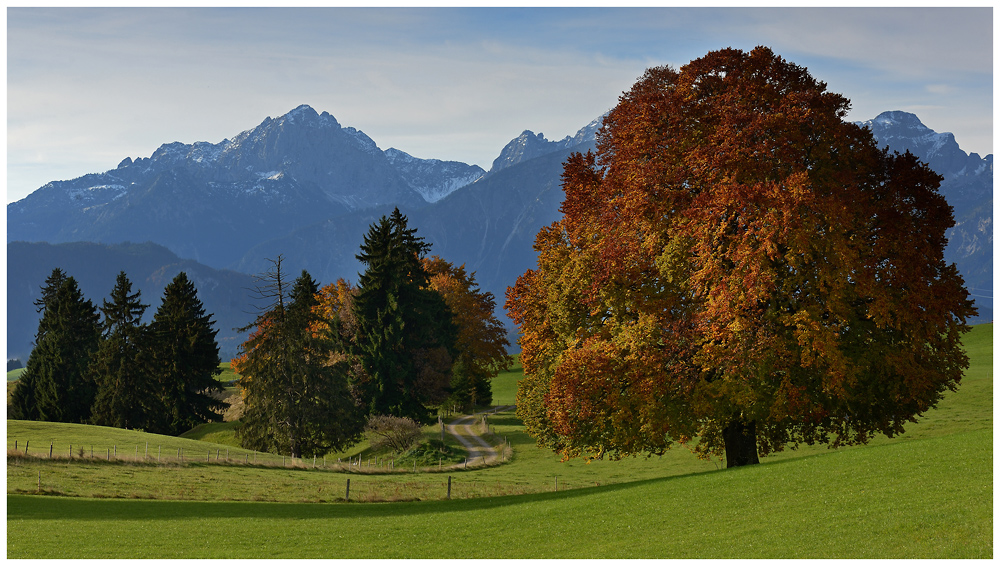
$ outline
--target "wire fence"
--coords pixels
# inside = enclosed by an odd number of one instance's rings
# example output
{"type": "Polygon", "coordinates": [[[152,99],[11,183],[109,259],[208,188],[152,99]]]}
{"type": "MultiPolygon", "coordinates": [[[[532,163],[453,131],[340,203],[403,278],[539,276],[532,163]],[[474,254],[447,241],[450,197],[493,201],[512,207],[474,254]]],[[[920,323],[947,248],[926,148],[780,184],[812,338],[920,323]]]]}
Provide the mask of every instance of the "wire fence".
{"type": "Polygon", "coordinates": [[[344,459],[319,456],[300,458],[236,448],[199,448],[145,443],[115,444],[76,444],[55,441],[43,442],[14,439],[8,441],[7,458],[29,458],[71,461],[106,462],[157,465],[215,464],[219,465],[319,469],[341,472],[376,474],[399,473],[428,473],[493,466],[508,461],[514,452],[506,439],[492,447],[496,457],[466,458],[462,462],[446,461],[442,455],[437,464],[399,461],[393,456],[361,456],[344,459]]]}

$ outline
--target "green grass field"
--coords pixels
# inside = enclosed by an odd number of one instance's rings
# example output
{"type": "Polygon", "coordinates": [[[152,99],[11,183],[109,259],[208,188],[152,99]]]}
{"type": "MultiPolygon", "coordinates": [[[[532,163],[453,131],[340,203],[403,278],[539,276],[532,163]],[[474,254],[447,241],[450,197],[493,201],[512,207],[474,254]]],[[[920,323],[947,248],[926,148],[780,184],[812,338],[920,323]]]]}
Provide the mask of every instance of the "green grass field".
{"type": "MultiPolygon", "coordinates": [[[[551,453],[537,449],[510,412],[491,417],[490,424],[515,447],[513,460],[502,465],[466,471],[401,473],[347,473],[310,467],[242,466],[205,461],[183,465],[127,462],[48,460],[44,430],[29,431],[46,452],[39,459],[11,456],[14,434],[29,434],[18,421],[8,421],[8,558],[139,557],[182,558],[828,558],[992,558],[992,324],[976,326],[964,340],[973,362],[960,387],[900,437],[849,448],[806,447],[763,458],[762,465],[730,470],[696,459],[681,447],[661,457],[628,459],[620,462],[562,462],[551,453]],[[448,475],[453,477],[452,501],[444,500],[448,475]],[[343,503],[346,479],[351,479],[351,503],[343,503]],[[78,497],[35,496],[41,471],[41,492],[78,497]]],[[[152,434],[81,427],[75,442],[115,437],[132,446],[152,434]]],[[[507,372],[494,381],[494,403],[512,403],[519,372],[507,372]]],[[[200,448],[201,456],[226,446],[187,438],[173,438],[172,442],[200,448]]]]}

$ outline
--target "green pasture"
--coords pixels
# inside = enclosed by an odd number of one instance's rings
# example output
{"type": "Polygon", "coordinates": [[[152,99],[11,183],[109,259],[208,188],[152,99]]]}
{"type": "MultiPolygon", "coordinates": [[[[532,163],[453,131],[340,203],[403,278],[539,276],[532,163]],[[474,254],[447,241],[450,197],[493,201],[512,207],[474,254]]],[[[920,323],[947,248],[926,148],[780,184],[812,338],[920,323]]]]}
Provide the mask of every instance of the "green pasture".
{"type": "MultiPolygon", "coordinates": [[[[493,440],[512,444],[513,454],[503,465],[437,470],[430,468],[389,473],[383,462],[369,468],[312,467],[312,461],[236,465],[247,453],[223,442],[227,424],[185,438],[157,437],[134,431],[42,423],[8,422],[8,557],[307,558],[933,558],[992,558],[992,324],[977,326],[964,340],[973,362],[958,389],[896,439],[879,438],[867,446],[832,450],[823,446],[803,447],[762,458],[762,465],[725,471],[719,462],[699,461],[681,446],[661,457],[592,462],[562,461],[549,451],[539,450],[510,410],[488,417],[493,440]],[[48,457],[48,448],[68,450],[68,443],[121,443],[128,459],[48,457]],[[135,447],[153,441],[203,459],[157,464],[135,447]],[[12,453],[14,439],[31,437],[30,457],[12,453]],[[347,479],[352,483],[350,502],[344,503],[347,479]],[[445,500],[449,475],[452,480],[452,500],[445,500]]],[[[494,403],[511,405],[520,373],[512,370],[494,379],[494,403]]],[[[362,446],[352,448],[352,454],[380,458],[362,446]]],[[[436,427],[427,427],[424,435],[433,439],[436,427]]]]}
{"type": "Polygon", "coordinates": [[[992,558],[992,437],[987,430],[957,435],[800,458],[774,464],[533,495],[405,503],[328,505],[276,503],[105,500],[8,495],[8,558],[361,558],[992,558]]]}

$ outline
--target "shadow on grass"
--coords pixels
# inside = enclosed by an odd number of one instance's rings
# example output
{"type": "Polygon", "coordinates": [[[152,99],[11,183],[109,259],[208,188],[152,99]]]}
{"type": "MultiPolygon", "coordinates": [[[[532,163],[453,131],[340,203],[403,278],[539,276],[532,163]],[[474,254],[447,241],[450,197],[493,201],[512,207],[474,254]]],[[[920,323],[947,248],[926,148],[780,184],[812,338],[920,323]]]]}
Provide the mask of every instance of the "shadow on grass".
{"type": "MultiPolygon", "coordinates": [[[[839,463],[840,469],[850,468],[859,456],[880,455],[875,461],[909,462],[924,459],[929,452],[947,460],[956,456],[943,453],[942,446],[960,439],[962,446],[975,448],[977,454],[991,456],[992,430],[966,432],[956,437],[917,440],[870,447],[866,451],[856,450],[831,451],[824,454],[804,454],[800,456],[743,468],[716,470],[556,492],[468,499],[386,503],[275,503],[265,502],[185,501],[105,499],[95,499],[7,494],[7,522],[22,520],[68,520],[91,521],[114,520],[165,520],[198,518],[295,519],[379,518],[487,511],[511,506],[541,504],[666,485],[675,481],[695,476],[714,477],[724,481],[739,481],[740,477],[725,477],[730,475],[754,474],[806,460],[822,460],[832,456],[842,458],[849,455],[849,461],[839,463]],[[922,448],[906,459],[905,455],[915,448],[922,448]],[[902,461],[893,452],[904,452],[902,461]]],[[[454,484],[459,487],[464,483],[459,475],[454,484]]],[[[961,457],[967,459],[969,455],[962,453],[961,457]]]]}
{"type": "MultiPolygon", "coordinates": [[[[711,471],[609,485],[574,489],[557,492],[465,499],[390,503],[296,503],[148,500],[118,499],[93,499],[7,494],[7,520],[73,520],[88,521],[111,520],[165,520],[195,518],[253,518],[274,519],[375,518],[489,510],[518,505],[565,500],[661,484],[689,476],[716,473],[720,471],[711,471]]],[[[453,482],[456,488],[461,485],[461,480],[453,482]]]]}

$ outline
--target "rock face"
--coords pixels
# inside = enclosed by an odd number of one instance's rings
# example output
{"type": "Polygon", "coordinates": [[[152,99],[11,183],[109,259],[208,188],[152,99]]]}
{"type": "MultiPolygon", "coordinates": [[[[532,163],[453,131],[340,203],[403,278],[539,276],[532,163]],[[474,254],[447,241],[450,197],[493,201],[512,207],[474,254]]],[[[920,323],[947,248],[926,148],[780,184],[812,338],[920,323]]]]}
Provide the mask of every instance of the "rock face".
{"type": "Polygon", "coordinates": [[[567,136],[559,141],[549,141],[540,133],[535,135],[531,130],[526,130],[519,136],[507,144],[492,164],[489,174],[494,174],[504,169],[541,156],[571,148],[595,141],[595,135],[603,123],[604,116],[602,115],[577,132],[574,136],[567,136]]]}
{"type": "Polygon", "coordinates": [[[398,149],[390,148],[384,152],[389,162],[406,180],[410,188],[417,193],[428,203],[435,203],[460,188],[472,183],[484,176],[485,172],[481,167],[453,161],[443,161],[435,159],[418,159],[398,149]]]}

